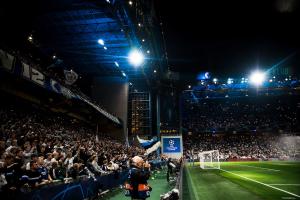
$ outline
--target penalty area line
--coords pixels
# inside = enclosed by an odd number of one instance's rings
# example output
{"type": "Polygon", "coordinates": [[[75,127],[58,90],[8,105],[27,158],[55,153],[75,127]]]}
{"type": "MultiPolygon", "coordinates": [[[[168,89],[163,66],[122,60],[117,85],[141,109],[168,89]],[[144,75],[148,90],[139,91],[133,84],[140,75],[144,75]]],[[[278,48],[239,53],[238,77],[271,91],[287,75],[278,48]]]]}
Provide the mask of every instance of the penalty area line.
{"type": "Polygon", "coordinates": [[[300,196],[298,195],[287,191],[273,186],[265,183],[263,183],[259,181],[257,181],[253,179],[243,176],[240,175],[223,169],[220,169],[220,170],[234,175],[250,181],[263,185],[267,187],[269,187],[276,190],[289,194],[296,197],[300,198],[300,196]]]}
{"type": "Polygon", "coordinates": [[[235,164],[233,165],[239,166],[243,166],[247,167],[252,168],[262,169],[272,171],[276,171],[277,172],[281,170],[279,170],[268,168],[261,167],[246,165],[241,165],[235,164]]]}

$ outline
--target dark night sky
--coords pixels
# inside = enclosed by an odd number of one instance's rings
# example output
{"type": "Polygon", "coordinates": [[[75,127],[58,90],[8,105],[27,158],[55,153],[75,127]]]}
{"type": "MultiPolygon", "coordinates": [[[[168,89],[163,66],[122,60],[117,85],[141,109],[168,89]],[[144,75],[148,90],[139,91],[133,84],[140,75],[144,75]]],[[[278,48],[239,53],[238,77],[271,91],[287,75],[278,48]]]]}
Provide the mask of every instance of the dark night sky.
{"type": "Polygon", "coordinates": [[[275,64],[285,57],[296,52],[296,54],[281,66],[291,66],[293,69],[300,68],[300,64],[299,60],[300,56],[299,47],[300,36],[299,25],[299,2],[296,0],[262,0],[218,1],[214,0],[204,1],[189,1],[157,0],[157,12],[161,17],[165,34],[167,50],[169,58],[169,64],[172,70],[183,73],[187,72],[192,74],[206,70],[219,77],[240,77],[250,72],[254,67],[259,66],[263,69],[275,64]]]}

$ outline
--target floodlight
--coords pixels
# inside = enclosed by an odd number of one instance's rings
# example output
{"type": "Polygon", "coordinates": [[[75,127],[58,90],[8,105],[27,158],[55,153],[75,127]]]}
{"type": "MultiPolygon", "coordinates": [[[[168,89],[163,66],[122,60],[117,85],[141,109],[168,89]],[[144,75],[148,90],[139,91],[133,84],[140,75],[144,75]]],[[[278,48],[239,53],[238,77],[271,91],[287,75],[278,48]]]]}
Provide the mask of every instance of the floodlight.
{"type": "Polygon", "coordinates": [[[261,85],[264,81],[265,79],[265,75],[264,73],[259,71],[256,71],[252,73],[250,77],[250,82],[255,85],[257,86],[261,85]]]}
{"type": "Polygon", "coordinates": [[[137,67],[143,64],[144,60],[144,56],[142,52],[136,49],[133,49],[129,54],[128,58],[130,63],[135,67],[137,67]]]}
{"type": "Polygon", "coordinates": [[[104,44],[104,40],[102,39],[100,39],[99,38],[98,43],[103,46],[104,44]]]}

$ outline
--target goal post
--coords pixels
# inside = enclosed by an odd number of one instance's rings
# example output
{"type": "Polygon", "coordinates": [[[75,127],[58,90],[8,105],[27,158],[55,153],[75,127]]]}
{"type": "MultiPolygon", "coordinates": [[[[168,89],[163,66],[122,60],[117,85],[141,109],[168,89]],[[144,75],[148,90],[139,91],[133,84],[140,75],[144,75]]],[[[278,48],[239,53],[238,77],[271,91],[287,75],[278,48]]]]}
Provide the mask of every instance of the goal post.
{"type": "Polygon", "coordinates": [[[205,169],[220,169],[219,155],[219,151],[217,150],[210,150],[212,151],[208,151],[200,152],[198,155],[199,160],[200,164],[200,168],[205,169]]]}

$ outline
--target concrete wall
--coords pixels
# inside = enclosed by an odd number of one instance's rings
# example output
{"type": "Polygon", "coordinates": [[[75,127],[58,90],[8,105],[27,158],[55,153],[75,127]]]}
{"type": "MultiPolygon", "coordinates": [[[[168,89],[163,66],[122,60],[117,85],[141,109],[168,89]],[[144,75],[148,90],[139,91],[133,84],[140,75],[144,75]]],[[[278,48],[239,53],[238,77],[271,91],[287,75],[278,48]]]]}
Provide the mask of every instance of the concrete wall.
{"type": "MultiPolygon", "coordinates": [[[[118,77],[98,77],[94,78],[92,88],[92,97],[109,112],[115,115],[121,119],[123,123],[123,131],[110,133],[112,136],[126,141],[127,137],[127,122],[128,102],[129,84],[124,78],[118,77]]],[[[101,123],[99,126],[99,132],[101,132],[101,123]]]]}

